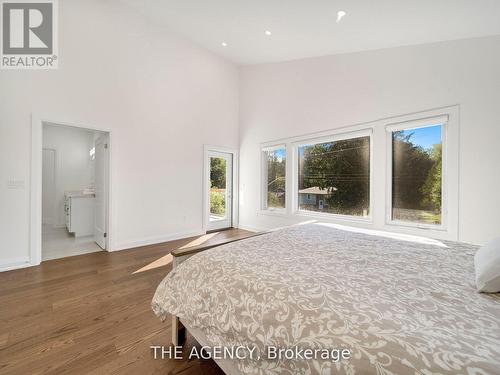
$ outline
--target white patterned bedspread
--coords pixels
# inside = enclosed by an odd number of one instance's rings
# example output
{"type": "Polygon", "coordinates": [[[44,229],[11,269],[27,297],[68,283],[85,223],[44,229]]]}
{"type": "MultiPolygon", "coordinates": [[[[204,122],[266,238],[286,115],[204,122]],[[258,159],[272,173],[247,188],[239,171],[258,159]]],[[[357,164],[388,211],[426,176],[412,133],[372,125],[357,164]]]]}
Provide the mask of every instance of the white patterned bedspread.
{"type": "Polygon", "coordinates": [[[469,375],[500,374],[500,296],[476,293],[474,282],[473,256],[478,247],[461,243],[436,241],[413,236],[368,234],[356,229],[328,224],[317,223],[286,228],[272,233],[207,250],[192,257],[173,270],[159,285],[152,303],[153,311],[164,320],[168,314],[175,314],[191,326],[202,331],[211,345],[254,345],[262,354],[260,360],[238,360],[235,366],[244,374],[465,374],[469,375]],[[348,348],[353,356],[348,360],[335,362],[331,360],[266,360],[267,346],[336,349],[348,348]]]}

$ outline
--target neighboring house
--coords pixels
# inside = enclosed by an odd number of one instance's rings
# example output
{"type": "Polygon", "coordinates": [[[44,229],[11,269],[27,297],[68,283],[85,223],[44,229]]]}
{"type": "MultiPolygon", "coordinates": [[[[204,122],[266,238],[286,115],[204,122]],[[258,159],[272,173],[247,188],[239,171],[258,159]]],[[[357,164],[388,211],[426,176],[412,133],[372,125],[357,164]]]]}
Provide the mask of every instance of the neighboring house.
{"type": "Polygon", "coordinates": [[[338,189],[334,188],[328,189],[323,189],[319,187],[315,186],[299,190],[299,207],[304,208],[311,209],[322,210],[328,207],[328,205],[326,202],[326,198],[332,194],[332,193],[338,189]]]}

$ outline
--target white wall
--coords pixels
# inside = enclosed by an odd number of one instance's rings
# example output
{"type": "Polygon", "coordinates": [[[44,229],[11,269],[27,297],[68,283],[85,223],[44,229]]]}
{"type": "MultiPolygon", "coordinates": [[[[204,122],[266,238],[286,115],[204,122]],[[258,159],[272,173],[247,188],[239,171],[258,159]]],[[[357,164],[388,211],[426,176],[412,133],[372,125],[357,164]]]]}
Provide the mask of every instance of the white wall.
{"type": "MultiPolygon", "coordinates": [[[[57,226],[65,226],[64,205],[64,193],[67,191],[82,190],[91,186],[94,181],[94,173],[93,162],[89,155],[89,150],[93,147],[94,141],[94,132],[82,129],[62,126],[56,126],[44,124],[43,129],[43,148],[55,150],[56,163],[56,188],[54,201],[49,204],[54,208],[51,222],[57,226]]],[[[51,216],[42,211],[42,215],[45,219],[51,216]]]]}
{"type": "Polygon", "coordinates": [[[160,241],[172,236],[199,233],[202,228],[202,187],[203,144],[212,144],[236,148],[238,144],[238,71],[234,65],[180,38],[116,1],[80,0],[59,1],[60,20],[59,35],[60,56],[59,69],[52,71],[0,71],[0,196],[0,269],[24,262],[29,258],[31,119],[32,113],[52,122],[73,123],[92,128],[111,130],[112,250],[150,241],[160,241]],[[24,188],[8,188],[8,180],[24,181],[24,188]]]}
{"type": "Polygon", "coordinates": [[[240,223],[249,227],[267,228],[291,223],[294,219],[258,215],[260,178],[259,163],[259,143],[459,103],[461,128],[460,183],[460,240],[481,243],[499,233],[500,184],[498,140],[500,136],[500,37],[451,42],[310,59],[294,62],[243,67],[238,87],[238,68],[222,59],[173,34],[116,1],[66,0],[59,2],[60,14],[59,42],[60,48],[60,69],[52,71],[0,71],[0,237],[0,269],[29,261],[31,118],[33,113],[44,119],[111,131],[112,165],[111,177],[112,189],[112,250],[201,232],[202,226],[202,171],[203,143],[236,148],[239,140],[241,150],[240,223]],[[238,106],[242,109],[238,131],[238,106]]]}
{"type": "Polygon", "coordinates": [[[500,234],[499,218],[500,206],[500,146],[500,37],[475,39],[316,58],[290,62],[242,67],[240,81],[240,225],[244,227],[266,229],[305,220],[305,218],[273,216],[259,214],[260,165],[254,161],[259,159],[260,143],[319,131],[323,131],[400,115],[459,104],[460,118],[459,240],[481,243],[500,234]]]}

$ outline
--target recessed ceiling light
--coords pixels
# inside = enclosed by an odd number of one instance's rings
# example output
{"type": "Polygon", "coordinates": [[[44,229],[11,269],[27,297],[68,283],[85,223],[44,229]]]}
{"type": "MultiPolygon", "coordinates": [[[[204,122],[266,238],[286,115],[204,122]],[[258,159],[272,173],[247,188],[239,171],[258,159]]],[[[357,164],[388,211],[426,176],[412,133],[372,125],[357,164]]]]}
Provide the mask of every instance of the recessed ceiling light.
{"type": "Polygon", "coordinates": [[[343,17],[347,14],[347,12],[342,10],[339,10],[337,13],[337,19],[336,21],[337,23],[341,21],[343,17]]]}
{"type": "Polygon", "coordinates": [[[265,33],[267,36],[271,36],[272,35],[271,31],[267,30],[266,29],[265,33]]]}
{"type": "Polygon", "coordinates": [[[227,47],[229,45],[225,42],[223,42],[220,44],[224,47],[227,47]]]}

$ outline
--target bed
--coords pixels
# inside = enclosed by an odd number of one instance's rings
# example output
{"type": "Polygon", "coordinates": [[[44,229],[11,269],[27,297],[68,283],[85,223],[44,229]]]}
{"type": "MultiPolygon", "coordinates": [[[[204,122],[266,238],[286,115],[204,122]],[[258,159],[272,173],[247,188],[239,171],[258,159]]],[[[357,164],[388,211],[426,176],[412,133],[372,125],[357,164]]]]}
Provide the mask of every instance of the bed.
{"type": "Polygon", "coordinates": [[[163,321],[171,316],[186,327],[202,345],[245,346],[256,347],[261,356],[246,359],[217,361],[228,374],[455,374],[500,374],[500,296],[496,294],[479,294],[475,290],[473,256],[477,249],[474,245],[359,229],[324,223],[314,223],[290,227],[205,250],[180,261],[159,285],[152,301],[152,309],[163,321]],[[349,349],[350,358],[342,360],[316,358],[307,360],[269,359],[266,355],[269,347],[312,349],[349,349]]]}

